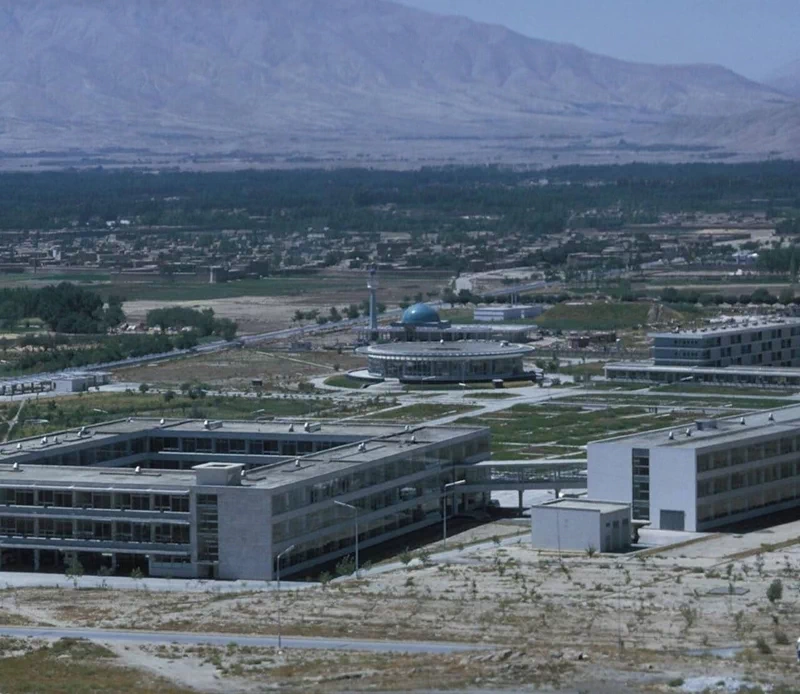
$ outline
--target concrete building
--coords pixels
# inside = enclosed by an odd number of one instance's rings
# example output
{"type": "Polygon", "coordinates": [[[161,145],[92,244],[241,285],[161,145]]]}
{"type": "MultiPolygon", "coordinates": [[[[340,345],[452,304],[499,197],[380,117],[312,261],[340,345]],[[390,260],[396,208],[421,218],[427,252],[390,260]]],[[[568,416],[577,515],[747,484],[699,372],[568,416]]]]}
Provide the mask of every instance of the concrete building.
{"type": "MultiPolygon", "coordinates": [[[[467,340],[527,342],[531,333],[537,330],[537,326],[531,325],[482,324],[478,323],[464,324],[453,324],[449,321],[441,319],[438,312],[429,305],[420,303],[406,308],[400,321],[387,325],[378,325],[377,330],[377,342],[449,342],[467,340]]],[[[367,342],[374,341],[376,332],[368,327],[362,326],[357,329],[360,341],[367,342]]]]}
{"type": "Polygon", "coordinates": [[[476,322],[499,322],[511,320],[533,319],[542,314],[544,310],[544,306],[540,305],[489,305],[485,306],[479,306],[474,309],[473,318],[476,322]]]}
{"type": "Polygon", "coordinates": [[[360,549],[442,522],[442,513],[470,511],[488,504],[488,491],[473,489],[442,495],[443,484],[464,479],[466,469],[489,458],[489,430],[477,427],[416,427],[377,425],[335,425],[293,422],[211,422],[143,419],[118,421],[36,438],[9,442],[0,446],[0,567],[62,571],[67,558],[75,554],[89,573],[104,566],[123,574],[137,567],[149,575],[271,580],[277,554],[294,545],[281,564],[285,575],[306,571],[354,552],[355,514],[335,501],[357,507],[360,549]]]}
{"type": "Polygon", "coordinates": [[[629,504],[587,499],[565,499],[551,501],[531,507],[532,544],[534,548],[571,551],[585,551],[591,548],[600,552],[619,552],[628,550],[631,543],[631,508],[629,504]]]}
{"type": "Polygon", "coordinates": [[[104,385],[110,382],[110,373],[98,371],[71,371],[60,373],[0,380],[0,395],[14,395],[28,393],[56,392],[60,393],[83,392],[93,387],[104,385]]]}
{"type": "Polygon", "coordinates": [[[694,330],[649,334],[653,341],[652,355],[654,366],[694,366],[701,367],[760,366],[791,367],[800,366],[800,320],[774,322],[760,322],[752,321],[716,328],[705,328],[694,330]]]}
{"type": "Polygon", "coordinates": [[[649,335],[653,340],[652,361],[611,363],[605,366],[605,375],[608,380],[659,383],[669,383],[681,381],[730,385],[793,387],[800,383],[800,321],[795,319],[768,322],[747,321],[715,328],[704,328],[695,330],[654,333],[649,335]]]}
{"type": "Polygon", "coordinates": [[[382,379],[397,378],[403,383],[449,383],[520,379],[531,377],[524,370],[523,359],[535,350],[530,346],[504,342],[476,341],[460,341],[425,345],[413,342],[370,345],[356,349],[357,353],[367,357],[369,377],[382,379]]]}
{"type": "Polygon", "coordinates": [[[766,412],[712,420],[701,420],[687,427],[659,430],[593,442],[588,445],[588,494],[590,498],[608,499],[632,505],[633,521],[649,521],[650,527],[671,530],[703,531],[800,506],[800,406],[795,405],[766,412]]]}

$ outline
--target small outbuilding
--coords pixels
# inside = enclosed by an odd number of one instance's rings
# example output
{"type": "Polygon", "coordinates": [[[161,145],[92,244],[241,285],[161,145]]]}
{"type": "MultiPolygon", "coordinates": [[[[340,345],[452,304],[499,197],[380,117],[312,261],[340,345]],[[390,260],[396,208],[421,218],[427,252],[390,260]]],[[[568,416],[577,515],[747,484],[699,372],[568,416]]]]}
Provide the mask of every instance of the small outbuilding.
{"type": "Polygon", "coordinates": [[[576,551],[585,551],[591,549],[601,552],[620,552],[629,549],[631,542],[631,505],[623,503],[582,499],[563,498],[531,507],[532,541],[533,547],[541,549],[576,551]]]}

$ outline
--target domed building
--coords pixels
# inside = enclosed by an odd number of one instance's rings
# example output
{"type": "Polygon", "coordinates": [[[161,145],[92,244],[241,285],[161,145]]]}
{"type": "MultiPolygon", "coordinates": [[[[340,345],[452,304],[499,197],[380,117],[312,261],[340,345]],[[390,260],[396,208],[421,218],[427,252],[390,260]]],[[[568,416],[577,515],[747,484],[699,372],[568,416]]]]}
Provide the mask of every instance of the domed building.
{"type": "Polygon", "coordinates": [[[389,325],[380,325],[368,328],[362,327],[358,328],[361,342],[450,342],[464,340],[527,342],[533,326],[527,325],[495,325],[477,323],[465,324],[453,324],[449,321],[442,320],[437,310],[426,303],[417,303],[405,309],[400,320],[389,325]]]}
{"type": "Polygon", "coordinates": [[[401,324],[409,326],[430,325],[442,326],[442,323],[439,314],[435,309],[428,305],[423,303],[417,303],[407,308],[402,315],[401,324]]]}

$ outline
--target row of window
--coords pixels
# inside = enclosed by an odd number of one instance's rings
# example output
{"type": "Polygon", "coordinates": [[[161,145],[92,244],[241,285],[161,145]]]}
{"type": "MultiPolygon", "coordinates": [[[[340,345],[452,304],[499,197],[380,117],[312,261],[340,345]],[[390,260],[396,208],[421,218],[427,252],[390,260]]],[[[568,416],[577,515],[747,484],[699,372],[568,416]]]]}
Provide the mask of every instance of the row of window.
{"type": "Polygon", "coordinates": [[[729,475],[724,475],[706,480],[698,480],[697,485],[697,497],[700,498],[739,489],[746,487],[754,487],[784,479],[795,477],[795,464],[791,462],[785,462],[766,466],[744,472],[735,472],[729,475]]]}
{"type": "Polygon", "coordinates": [[[66,508],[148,511],[189,513],[189,495],[161,494],[143,494],[101,491],[52,490],[23,488],[0,488],[0,505],[13,506],[66,508]]]}
{"type": "Polygon", "coordinates": [[[779,456],[787,455],[796,451],[800,451],[800,436],[790,436],[716,452],[697,455],[697,472],[700,473],[769,459],[779,456]]]}
{"type": "Polygon", "coordinates": [[[795,499],[800,498],[800,490],[794,485],[781,485],[758,494],[746,494],[726,500],[722,500],[717,502],[700,504],[697,508],[697,522],[699,523],[724,518],[749,511],[761,509],[795,499]]]}
{"type": "Polygon", "coordinates": [[[190,544],[190,530],[188,525],[181,525],[164,523],[154,524],[134,523],[45,518],[37,519],[24,517],[0,516],[0,535],[8,537],[26,537],[104,541],[168,544],[190,544]]]}

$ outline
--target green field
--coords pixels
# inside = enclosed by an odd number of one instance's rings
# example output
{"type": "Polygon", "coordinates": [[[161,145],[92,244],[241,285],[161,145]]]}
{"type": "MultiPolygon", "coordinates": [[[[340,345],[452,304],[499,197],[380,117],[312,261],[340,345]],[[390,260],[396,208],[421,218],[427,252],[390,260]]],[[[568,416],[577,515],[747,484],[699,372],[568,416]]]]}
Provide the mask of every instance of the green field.
{"type": "Polygon", "coordinates": [[[579,407],[554,407],[550,405],[517,405],[505,410],[483,415],[479,418],[463,417],[455,423],[476,426],[488,426],[492,433],[492,452],[498,457],[509,457],[515,452],[524,458],[537,455],[536,450],[540,445],[566,447],[565,455],[571,455],[570,449],[586,445],[589,441],[694,421],[693,415],[686,413],[653,414],[648,411],[647,406],[629,405],[600,410],[584,410],[579,407]]]}
{"type": "Polygon", "coordinates": [[[631,328],[646,324],[648,313],[651,307],[651,303],[641,302],[621,303],[594,302],[582,304],[561,303],[554,306],[536,319],[535,323],[544,329],[568,331],[585,330],[611,330],[631,328]]]}
{"type": "Polygon", "coordinates": [[[376,419],[406,422],[421,422],[446,416],[468,412],[477,409],[477,407],[468,405],[437,404],[431,403],[420,403],[391,410],[369,415],[369,419],[376,419]]]}

